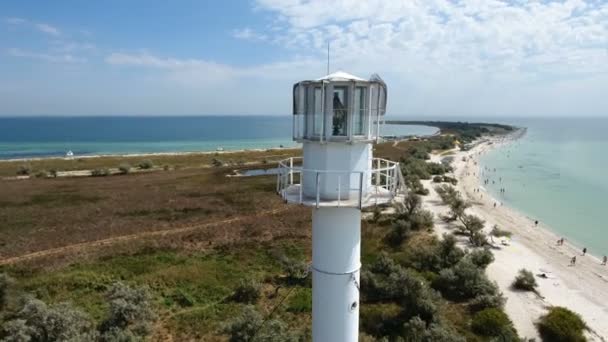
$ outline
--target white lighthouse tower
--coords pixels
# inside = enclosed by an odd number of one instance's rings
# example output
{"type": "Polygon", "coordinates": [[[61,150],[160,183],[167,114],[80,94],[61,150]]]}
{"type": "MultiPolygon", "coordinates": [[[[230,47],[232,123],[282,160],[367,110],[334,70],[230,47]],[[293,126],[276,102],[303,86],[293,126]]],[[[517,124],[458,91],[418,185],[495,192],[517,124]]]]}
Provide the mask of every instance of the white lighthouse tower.
{"type": "Polygon", "coordinates": [[[359,320],[359,290],[361,230],[361,208],[390,202],[401,188],[402,178],[398,163],[372,157],[372,144],[379,138],[380,126],[386,109],[387,89],[385,83],[375,74],[369,81],[340,71],[317,79],[296,83],[293,88],[293,139],[303,144],[303,157],[284,160],[279,163],[280,172],[277,181],[277,191],[287,202],[305,205],[313,208],[312,222],[313,336],[315,342],[357,341],[359,320]]]}

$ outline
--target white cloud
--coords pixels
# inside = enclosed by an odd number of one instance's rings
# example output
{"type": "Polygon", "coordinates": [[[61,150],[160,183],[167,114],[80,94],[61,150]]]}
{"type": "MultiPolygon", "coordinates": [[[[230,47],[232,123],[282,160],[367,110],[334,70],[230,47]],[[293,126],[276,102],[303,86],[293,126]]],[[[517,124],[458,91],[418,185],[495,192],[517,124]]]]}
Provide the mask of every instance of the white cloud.
{"type": "Polygon", "coordinates": [[[232,31],[232,36],[238,39],[246,40],[251,41],[265,41],[269,38],[268,37],[267,35],[256,32],[250,28],[245,28],[241,29],[237,29],[232,31]]]}
{"type": "Polygon", "coordinates": [[[17,48],[11,48],[7,50],[7,54],[14,57],[24,58],[56,63],[82,63],[86,62],[86,59],[74,56],[70,54],[52,54],[36,52],[28,51],[17,48]]]}
{"type": "Polygon", "coordinates": [[[37,29],[44,33],[55,36],[59,36],[61,34],[59,30],[55,27],[48,24],[42,23],[38,23],[34,25],[37,29]]]}
{"type": "Polygon", "coordinates": [[[24,25],[32,28],[46,34],[53,36],[61,36],[61,31],[57,28],[47,23],[36,22],[28,20],[23,18],[13,17],[9,17],[4,20],[7,24],[14,25],[24,25]]]}

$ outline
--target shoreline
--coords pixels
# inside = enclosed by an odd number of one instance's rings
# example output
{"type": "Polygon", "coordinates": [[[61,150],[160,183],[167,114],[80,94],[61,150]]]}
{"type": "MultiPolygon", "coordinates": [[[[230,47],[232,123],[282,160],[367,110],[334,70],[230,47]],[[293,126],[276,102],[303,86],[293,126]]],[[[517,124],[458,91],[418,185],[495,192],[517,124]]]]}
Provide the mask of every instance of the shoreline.
{"type": "MultiPolygon", "coordinates": [[[[458,182],[457,188],[466,200],[472,203],[472,207],[467,211],[487,221],[484,230],[487,234],[494,225],[513,233],[509,246],[493,245],[495,260],[488,268],[487,272],[490,279],[496,282],[507,299],[505,310],[513,322],[520,335],[530,338],[538,338],[534,322],[545,313],[548,306],[564,306],[581,315],[592,331],[588,334],[590,341],[606,341],[608,337],[608,304],[600,298],[608,298],[608,266],[600,266],[600,259],[590,254],[581,255],[581,249],[568,241],[563,245],[558,247],[555,242],[561,237],[548,226],[542,223],[535,227],[534,220],[524,213],[505,204],[494,207],[494,203],[503,203],[496,199],[484,188],[480,173],[484,166],[478,162],[481,155],[512,142],[521,137],[512,135],[504,137],[484,138],[467,151],[458,151],[453,156],[454,175],[458,182]],[[546,273],[547,278],[536,277],[540,296],[531,292],[522,292],[511,289],[511,284],[517,273],[523,267],[536,274],[546,273]],[[575,266],[569,266],[570,258],[577,255],[577,262],[575,266]],[[472,190],[477,188],[481,190],[477,194],[472,190]]],[[[432,211],[436,217],[448,211],[434,190],[435,184],[427,180],[424,184],[430,190],[430,194],[424,198],[425,208],[432,211]]],[[[454,228],[436,219],[437,234],[450,233],[454,228]]],[[[434,161],[442,158],[438,155],[433,155],[434,161]]],[[[462,240],[462,245],[467,246],[466,241],[462,240]]]]}

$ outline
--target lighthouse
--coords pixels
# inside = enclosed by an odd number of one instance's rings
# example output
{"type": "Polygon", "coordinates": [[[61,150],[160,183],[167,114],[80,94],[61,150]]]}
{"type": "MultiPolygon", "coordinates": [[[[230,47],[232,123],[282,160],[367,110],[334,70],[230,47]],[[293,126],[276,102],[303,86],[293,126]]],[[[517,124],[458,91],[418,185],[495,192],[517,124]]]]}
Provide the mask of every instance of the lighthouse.
{"type": "Polygon", "coordinates": [[[358,341],[360,283],[361,213],[362,208],[390,203],[401,189],[403,182],[398,163],[373,157],[373,143],[378,141],[387,103],[387,86],[379,76],[374,75],[368,80],[343,72],[336,72],[317,79],[298,82],[293,87],[293,139],[303,145],[303,156],[299,158],[289,158],[280,162],[277,180],[277,191],[286,202],[312,207],[312,319],[313,341],[318,342],[358,341]]]}

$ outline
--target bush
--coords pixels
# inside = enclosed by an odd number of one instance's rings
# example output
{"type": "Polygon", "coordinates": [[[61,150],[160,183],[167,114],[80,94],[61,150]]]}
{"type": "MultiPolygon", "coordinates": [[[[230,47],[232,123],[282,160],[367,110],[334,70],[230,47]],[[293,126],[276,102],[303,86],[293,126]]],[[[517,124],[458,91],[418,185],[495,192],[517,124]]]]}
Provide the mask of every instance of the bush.
{"type": "Polygon", "coordinates": [[[287,310],[291,312],[311,312],[312,308],[312,292],[310,288],[302,288],[297,291],[297,293],[291,296],[287,310]]]}
{"type": "Polygon", "coordinates": [[[512,235],[512,233],[506,230],[504,230],[500,229],[497,225],[494,225],[490,233],[490,235],[491,235],[495,237],[509,237],[509,239],[512,235]]]}
{"type": "Polygon", "coordinates": [[[147,159],[142,161],[138,164],[138,167],[141,169],[151,169],[154,167],[154,163],[151,160],[147,159]]]}
{"type": "Polygon", "coordinates": [[[459,335],[454,331],[440,324],[434,323],[427,325],[423,320],[418,317],[414,317],[404,324],[403,329],[403,336],[406,337],[405,341],[428,342],[435,342],[439,341],[444,342],[466,342],[465,338],[459,335]]]}
{"type": "Polygon", "coordinates": [[[496,284],[490,281],[487,277],[484,270],[471,261],[470,255],[462,259],[453,267],[440,271],[439,275],[434,283],[434,287],[440,290],[446,297],[454,299],[477,299],[481,302],[474,303],[477,309],[482,309],[484,305],[478,305],[482,303],[498,303],[502,306],[502,297],[496,284]]]}
{"type": "Polygon", "coordinates": [[[91,173],[92,176],[95,177],[104,177],[110,175],[110,173],[109,169],[105,168],[97,168],[99,169],[94,169],[91,173]]]}
{"type": "Polygon", "coordinates": [[[118,168],[121,174],[128,174],[131,170],[131,165],[127,163],[121,163],[118,168]]]}
{"type": "Polygon", "coordinates": [[[309,266],[306,262],[292,259],[284,255],[279,258],[281,264],[286,274],[288,284],[293,285],[301,285],[305,283],[309,275],[309,266]]]}
{"type": "Polygon", "coordinates": [[[224,162],[217,158],[213,158],[212,163],[213,166],[216,167],[220,167],[224,165],[224,162]]]}
{"type": "Polygon", "coordinates": [[[114,328],[129,331],[139,337],[145,337],[152,331],[152,323],[155,318],[150,301],[152,297],[146,288],[133,288],[119,282],[112,285],[106,294],[109,304],[109,314],[105,321],[102,323],[101,332],[105,334],[114,328]]]}
{"type": "Polygon", "coordinates": [[[492,337],[510,335],[516,335],[514,332],[514,328],[512,323],[508,316],[501,310],[494,308],[490,308],[477,312],[473,317],[471,327],[474,333],[484,336],[490,336],[492,337]]]}
{"type": "Polygon", "coordinates": [[[489,249],[485,248],[481,249],[475,250],[469,254],[469,256],[472,262],[478,267],[484,269],[490,264],[494,261],[494,255],[489,249]]]}
{"type": "Polygon", "coordinates": [[[444,182],[443,181],[443,177],[441,176],[437,176],[439,175],[433,177],[433,182],[438,183],[444,182]]]}
{"type": "Polygon", "coordinates": [[[83,313],[73,308],[68,303],[62,303],[52,306],[48,306],[43,302],[39,300],[27,297],[24,301],[20,310],[16,313],[12,319],[3,325],[4,337],[3,341],[91,341],[96,339],[97,335],[89,318],[83,313]]]}
{"type": "Polygon", "coordinates": [[[13,286],[14,282],[14,281],[11,277],[4,273],[0,273],[0,311],[5,307],[10,297],[9,295],[11,291],[11,287],[13,286]]]}
{"type": "Polygon", "coordinates": [[[520,269],[518,274],[512,284],[513,288],[524,291],[534,291],[538,285],[534,276],[533,273],[525,269],[520,269]]]}
{"type": "Polygon", "coordinates": [[[49,176],[47,172],[45,170],[42,170],[38,171],[35,175],[36,178],[47,178],[49,176]]]}
{"type": "Polygon", "coordinates": [[[284,322],[274,319],[265,321],[263,316],[252,306],[248,304],[242,311],[241,315],[224,325],[223,332],[229,335],[229,341],[234,342],[250,342],[255,341],[278,342],[282,341],[291,342],[295,342],[299,340],[297,335],[290,333],[288,327],[284,322]]]}
{"type": "Polygon", "coordinates": [[[584,334],[584,332],[587,328],[586,324],[579,315],[566,308],[560,307],[552,307],[546,315],[542,316],[537,324],[538,331],[543,341],[560,342],[581,342],[586,341],[584,334]]]}
{"type": "Polygon", "coordinates": [[[247,279],[245,280],[241,280],[239,284],[236,288],[233,295],[233,299],[238,302],[245,303],[255,303],[259,298],[261,294],[261,284],[254,279],[247,279]]]}
{"type": "Polygon", "coordinates": [[[16,173],[18,174],[16,175],[29,175],[31,172],[31,167],[28,165],[21,165],[18,169],[16,173]]]}
{"type": "Polygon", "coordinates": [[[58,175],[58,170],[54,169],[50,169],[49,173],[51,177],[56,178],[58,175]]]}

